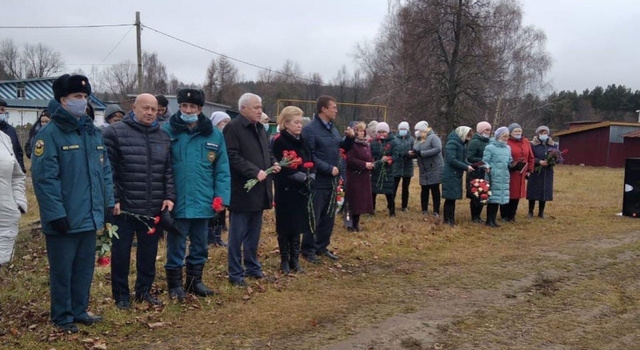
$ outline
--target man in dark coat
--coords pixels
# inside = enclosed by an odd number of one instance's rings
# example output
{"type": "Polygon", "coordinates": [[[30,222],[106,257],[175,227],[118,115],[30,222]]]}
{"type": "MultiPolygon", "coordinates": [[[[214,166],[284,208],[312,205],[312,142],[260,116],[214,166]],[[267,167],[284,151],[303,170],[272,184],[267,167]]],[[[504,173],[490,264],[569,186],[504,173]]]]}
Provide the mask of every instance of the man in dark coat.
{"type": "Polygon", "coordinates": [[[115,204],[114,209],[114,222],[118,227],[119,239],[113,240],[111,268],[112,294],[117,307],[121,309],[128,309],[130,305],[130,294],[128,280],[131,250],[134,234],[138,241],[136,264],[137,277],[135,287],[135,301],[140,302],[145,301],[152,305],[163,304],[149,293],[155,277],[155,270],[159,233],[149,234],[149,227],[155,227],[153,221],[143,218],[137,218],[131,215],[121,214],[121,210],[131,213],[152,218],[160,215],[163,210],[173,210],[175,198],[172,168],[170,154],[170,140],[166,132],[160,128],[156,119],[157,100],[150,94],[142,94],[137,96],[131,112],[121,122],[113,124],[104,131],[105,144],[108,150],[113,175],[115,204]]]}
{"type": "Polygon", "coordinates": [[[323,255],[336,261],[339,257],[328,250],[335,219],[335,204],[331,202],[338,182],[339,172],[338,164],[341,158],[339,149],[342,148],[347,152],[352,148],[354,137],[354,131],[348,127],[346,131],[347,138],[343,140],[334,124],[338,110],[335,98],[325,95],[318,98],[316,105],[316,114],[313,121],[303,128],[302,137],[308,142],[316,169],[316,180],[313,185],[315,191],[313,201],[316,222],[315,235],[311,232],[305,232],[303,236],[302,249],[303,257],[311,262],[318,263],[316,255],[323,255]]]}
{"type": "Polygon", "coordinates": [[[48,108],[52,113],[51,122],[37,134],[34,144],[32,162],[33,186],[39,205],[42,228],[45,235],[49,265],[51,302],[51,321],[62,330],[74,333],[79,331],[76,323],[91,325],[103,319],[88,313],[89,296],[95,263],[96,230],[103,228],[106,209],[114,206],[112,174],[108,156],[101,132],[86,113],[87,101],[92,89],[85,76],[64,74],[53,82],[54,98],[48,108]]]}
{"type": "Polygon", "coordinates": [[[274,173],[280,172],[280,166],[270,152],[267,132],[260,122],[262,115],[262,100],[257,94],[245,93],[239,99],[240,116],[231,120],[223,130],[228,151],[231,173],[231,191],[230,220],[228,250],[228,271],[230,284],[241,286],[245,286],[244,277],[260,278],[264,277],[257,255],[257,251],[260,237],[263,210],[271,208],[273,200],[272,185],[272,180],[264,170],[274,165],[274,173]],[[247,191],[244,186],[247,181],[255,178],[259,181],[254,187],[247,191]]]}
{"type": "Polygon", "coordinates": [[[26,173],[24,162],[23,150],[20,143],[16,130],[13,126],[8,123],[9,114],[6,112],[7,102],[0,97],[0,130],[6,134],[11,138],[13,148],[13,152],[19,163],[22,171],[26,173]]]}

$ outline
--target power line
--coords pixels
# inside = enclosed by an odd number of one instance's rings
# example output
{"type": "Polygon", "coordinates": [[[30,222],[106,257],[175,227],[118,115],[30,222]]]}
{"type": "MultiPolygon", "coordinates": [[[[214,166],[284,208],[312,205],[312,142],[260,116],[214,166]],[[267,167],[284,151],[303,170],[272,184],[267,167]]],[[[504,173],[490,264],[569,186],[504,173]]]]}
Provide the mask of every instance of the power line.
{"type": "Polygon", "coordinates": [[[95,28],[112,27],[133,26],[133,24],[113,24],[91,25],[59,25],[37,26],[0,26],[0,29],[65,29],[88,28],[95,28]]]}
{"type": "Polygon", "coordinates": [[[253,67],[282,75],[309,82],[314,83],[311,79],[300,77],[275,70],[252,63],[239,59],[214,51],[193,43],[187,41],[166,33],[143,24],[142,27],[149,29],[155,32],[175,40],[210,53],[223,57],[230,59],[230,60],[245,64],[253,67]]]}
{"type": "Polygon", "coordinates": [[[101,65],[111,54],[122,42],[125,38],[131,31],[134,27],[135,26],[131,26],[129,29],[118,42],[108,53],[100,62],[98,65],[101,65]]]}

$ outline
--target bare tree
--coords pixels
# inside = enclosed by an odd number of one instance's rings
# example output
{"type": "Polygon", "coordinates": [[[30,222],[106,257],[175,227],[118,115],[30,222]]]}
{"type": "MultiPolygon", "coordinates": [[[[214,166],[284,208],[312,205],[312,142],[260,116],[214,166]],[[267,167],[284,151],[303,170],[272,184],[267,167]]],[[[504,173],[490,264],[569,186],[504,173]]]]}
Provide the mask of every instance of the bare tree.
{"type": "Polygon", "coordinates": [[[143,60],[143,91],[149,93],[156,94],[163,93],[167,93],[168,89],[167,81],[168,79],[165,65],[158,59],[157,53],[143,52],[142,62],[143,60]]]}
{"type": "Polygon", "coordinates": [[[126,99],[127,95],[135,93],[137,86],[137,66],[130,61],[125,61],[111,66],[104,71],[102,75],[102,86],[114,95],[119,95],[122,99],[126,99]]]}
{"type": "Polygon", "coordinates": [[[205,80],[203,88],[207,100],[213,101],[217,93],[218,89],[218,69],[216,61],[214,57],[209,65],[206,73],[205,80]]]}
{"type": "Polygon", "coordinates": [[[235,86],[238,81],[239,74],[238,70],[228,58],[224,56],[220,56],[217,63],[218,67],[218,90],[214,102],[230,105],[238,96],[238,90],[235,86]]]}
{"type": "Polygon", "coordinates": [[[21,56],[18,46],[14,43],[12,39],[4,39],[0,44],[0,66],[2,69],[1,73],[3,74],[5,79],[19,79],[23,77],[23,73],[20,56],[21,56]]]}
{"type": "Polygon", "coordinates": [[[22,55],[22,60],[24,67],[25,78],[48,77],[60,72],[65,67],[60,53],[55,51],[51,48],[41,43],[33,45],[28,43],[24,45],[22,55]]]}

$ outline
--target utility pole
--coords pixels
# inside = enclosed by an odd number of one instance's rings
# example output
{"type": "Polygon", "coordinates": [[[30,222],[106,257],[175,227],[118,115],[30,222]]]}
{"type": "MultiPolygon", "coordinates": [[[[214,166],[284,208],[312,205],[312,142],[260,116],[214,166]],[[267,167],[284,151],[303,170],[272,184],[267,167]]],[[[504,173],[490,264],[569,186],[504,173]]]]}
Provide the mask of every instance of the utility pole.
{"type": "Polygon", "coordinates": [[[142,94],[143,84],[143,67],[142,62],[141,39],[141,30],[140,13],[138,10],[136,13],[136,19],[135,24],[136,28],[137,50],[137,61],[138,83],[138,94],[142,94]]]}

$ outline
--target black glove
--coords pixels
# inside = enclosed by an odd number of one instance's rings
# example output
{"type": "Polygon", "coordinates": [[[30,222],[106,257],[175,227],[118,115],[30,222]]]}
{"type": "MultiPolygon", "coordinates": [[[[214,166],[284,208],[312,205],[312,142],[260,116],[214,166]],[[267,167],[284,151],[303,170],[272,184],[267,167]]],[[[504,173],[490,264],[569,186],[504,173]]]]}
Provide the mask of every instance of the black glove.
{"type": "Polygon", "coordinates": [[[61,234],[65,234],[67,233],[69,229],[69,225],[67,219],[67,217],[61,217],[63,218],[56,219],[50,222],[51,227],[57,232],[61,234]]]}
{"type": "Polygon", "coordinates": [[[175,226],[175,222],[169,210],[165,208],[161,213],[160,216],[160,224],[159,222],[160,227],[161,227],[168,232],[173,234],[182,235],[182,234],[175,226]]]}

